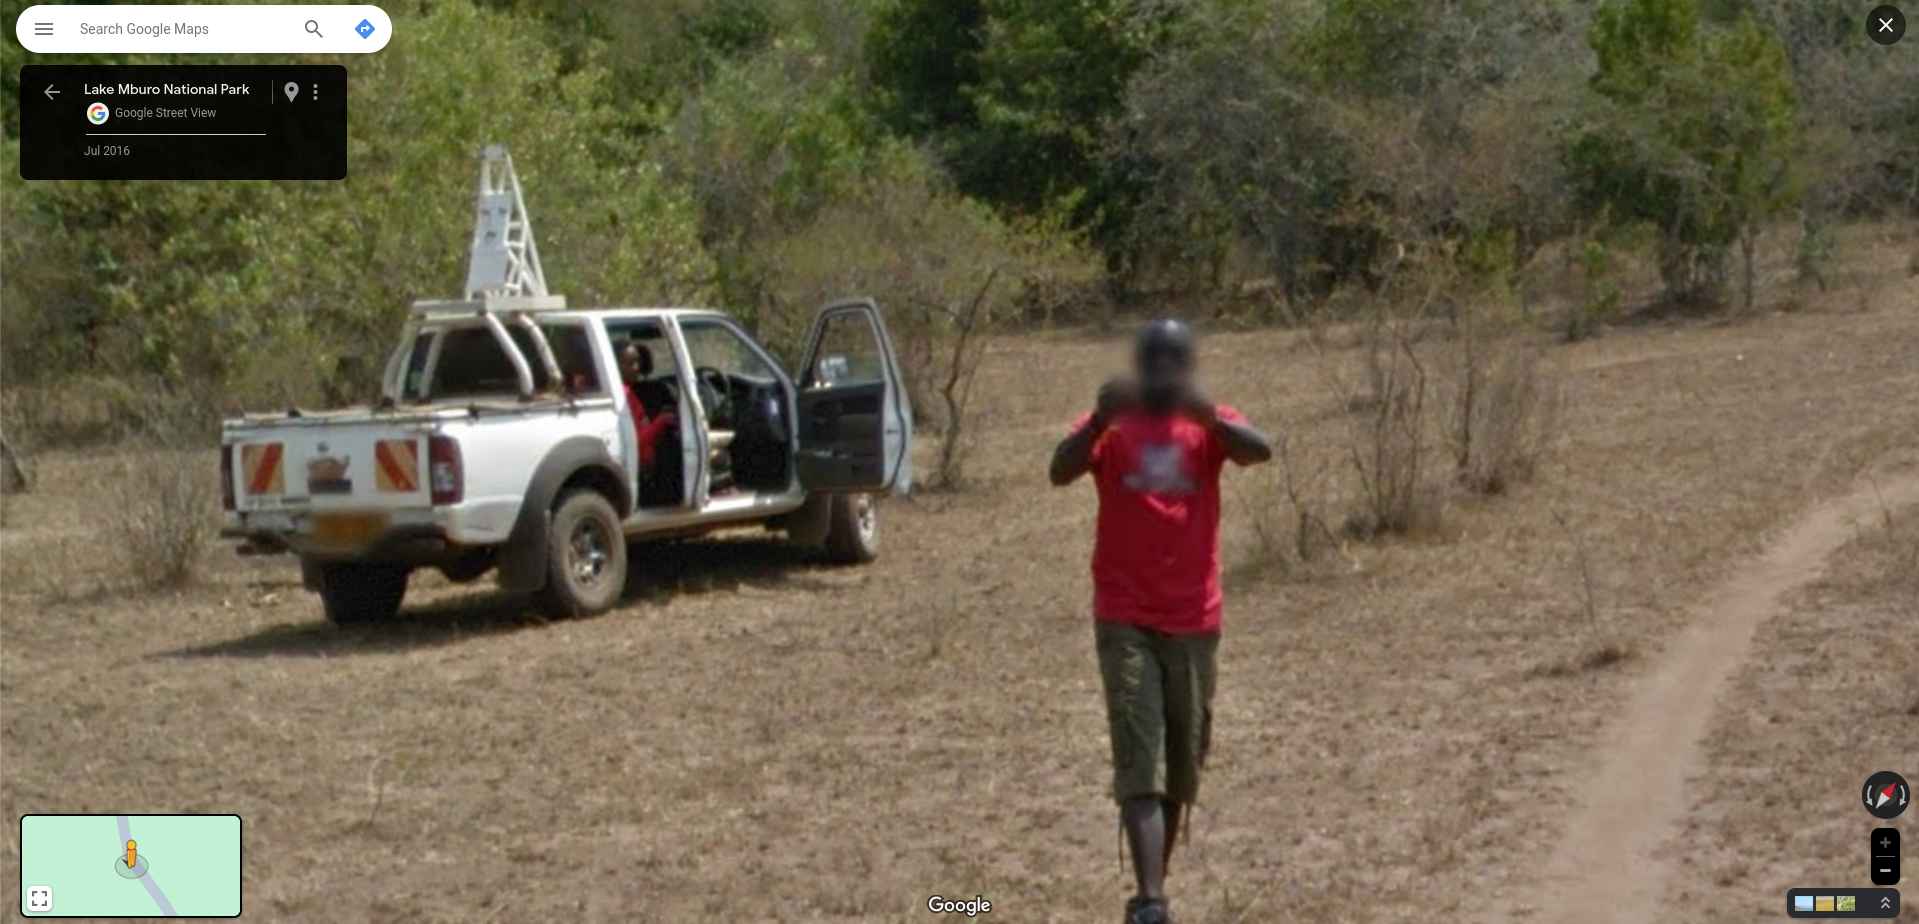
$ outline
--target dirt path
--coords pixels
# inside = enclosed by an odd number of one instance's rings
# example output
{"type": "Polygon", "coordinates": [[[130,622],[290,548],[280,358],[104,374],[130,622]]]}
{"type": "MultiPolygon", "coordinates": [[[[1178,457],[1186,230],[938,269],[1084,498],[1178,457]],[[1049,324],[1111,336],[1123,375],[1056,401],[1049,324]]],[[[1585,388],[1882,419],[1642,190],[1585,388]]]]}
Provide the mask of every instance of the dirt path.
{"type": "Polygon", "coordinates": [[[1856,524],[1886,508],[1919,500],[1919,475],[1909,475],[1865,485],[1847,497],[1815,507],[1797,519],[1766,548],[1709,591],[1693,609],[1689,625],[1663,653],[1649,676],[1643,679],[1596,754],[1598,766],[1575,790],[1581,800],[1570,814],[1538,888],[1518,903],[1539,918],[1576,924],[1657,921],[1671,863],[1659,854],[1687,816],[1687,781],[1702,769],[1700,743],[1726,680],[1747,655],[1756,629],[1774,615],[1787,593],[1819,576],[1828,557],[1853,536],[1856,524]]]}

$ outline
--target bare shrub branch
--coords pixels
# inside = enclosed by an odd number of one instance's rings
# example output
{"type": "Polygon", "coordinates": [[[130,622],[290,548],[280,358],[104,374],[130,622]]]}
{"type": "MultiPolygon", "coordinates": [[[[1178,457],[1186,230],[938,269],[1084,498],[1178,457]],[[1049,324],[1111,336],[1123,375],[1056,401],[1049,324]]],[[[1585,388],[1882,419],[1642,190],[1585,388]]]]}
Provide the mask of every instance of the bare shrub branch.
{"type": "Polygon", "coordinates": [[[199,422],[204,410],[192,401],[158,396],[147,403],[141,428],[106,465],[101,531],[120,558],[125,575],[143,588],[177,588],[195,581],[206,548],[213,538],[220,497],[215,459],[207,447],[212,445],[199,422]]]}
{"type": "Polygon", "coordinates": [[[1463,335],[1451,356],[1455,364],[1452,400],[1447,403],[1447,433],[1460,484],[1478,494],[1500,495],[1515,484],[1531,479],[1550,443],[1557,418],[1559,400],[1556,386],[1542,377],[1539,351],[1518,342],[1507,342],[1495,351],[1482,343],[1479,333],[1463,335]]]}

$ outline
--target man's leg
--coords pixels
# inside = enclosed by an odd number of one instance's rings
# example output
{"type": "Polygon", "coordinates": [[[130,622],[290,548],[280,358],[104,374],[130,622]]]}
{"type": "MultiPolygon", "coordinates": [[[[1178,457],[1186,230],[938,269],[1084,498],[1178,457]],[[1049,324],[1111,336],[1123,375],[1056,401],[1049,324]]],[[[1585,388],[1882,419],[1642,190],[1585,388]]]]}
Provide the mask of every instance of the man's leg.
{"type": "Polygon", "coordinates": [[[1166,826],[1160,803],[1167,789],[1162,756],[1165,743],[1164,677],[1148,633],[1133,627],[1101,623],[1096,624],[1096,639],[1107,704],[1114,770],[1113,794],[1120,807],[1120,819],[1132,856],[1138,894],[1147,899],[1163,899],[1166,826]]]}
{"type": "Polygon", "coordinates": [[[1170,798],[1165,798],[1160,801],[1164,822],[1165,834],[1161,861],[1162,873],[1170,872],[1170,860],[1177,843],[1183,814],[1183,804],[1170,798]]]}
{"type": "Polygon", "coordinates": [[[1166,725],[1167,787],[1164,797],[1165,838],[1161,869],[1169,867],[1186,808],[1197,801],[1200,779],[1210,746],[1211,730],[1211,703],[1215,688],[1215,664],[1218,636],[1185,636],[1157,638],[1156,651],[1163,670],[1166,725]]]}
{"type": "Polygon", "coordinates": [[[1127,799],[1121,806],[1121,818],[1133,860],[1138,896],[1148,899],[1164,899],[1165,860],[1169,855],[1170,843],[1167,839],[1167,829],[1163,819],[1161,800],[1154,795],[1127,799]]]}

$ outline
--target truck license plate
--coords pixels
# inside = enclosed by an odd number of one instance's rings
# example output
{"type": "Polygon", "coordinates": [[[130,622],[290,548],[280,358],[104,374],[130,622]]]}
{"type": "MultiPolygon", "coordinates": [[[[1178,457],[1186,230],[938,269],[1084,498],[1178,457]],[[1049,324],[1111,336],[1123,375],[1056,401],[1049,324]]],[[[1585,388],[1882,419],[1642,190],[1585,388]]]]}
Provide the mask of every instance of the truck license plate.
{"type": "Polygon", "coordinates": [[[319,513],[312,516],[312,536],[316,541],[329,544],[342,545],[363,543],[372,540],[386,529],[388,521],[387,515],[382,513],[319,513]]]}

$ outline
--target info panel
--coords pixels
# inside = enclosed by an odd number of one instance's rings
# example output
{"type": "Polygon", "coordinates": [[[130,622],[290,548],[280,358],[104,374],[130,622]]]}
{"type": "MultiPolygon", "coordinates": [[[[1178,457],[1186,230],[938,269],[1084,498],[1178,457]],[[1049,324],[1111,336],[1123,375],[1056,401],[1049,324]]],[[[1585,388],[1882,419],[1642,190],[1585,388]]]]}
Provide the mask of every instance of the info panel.
{"type": "Polygon", "coordinates": [[[20,173],[23,179],[342,180],[347,176],[347,70],[340,65],[28,65],[21,68],[20,95],[21,138],[20,173]]]}

